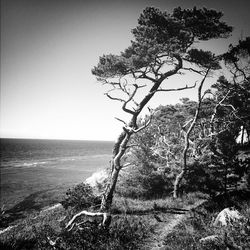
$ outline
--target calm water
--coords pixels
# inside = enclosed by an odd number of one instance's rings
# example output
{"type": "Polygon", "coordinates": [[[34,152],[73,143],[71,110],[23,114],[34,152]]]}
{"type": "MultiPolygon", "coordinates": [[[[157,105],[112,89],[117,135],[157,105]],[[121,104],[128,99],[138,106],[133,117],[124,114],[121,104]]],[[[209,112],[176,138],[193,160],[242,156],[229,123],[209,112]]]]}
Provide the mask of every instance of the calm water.
{"type": "Polygon", "coordinates": [[[1,189],[1,205],[5,204],[7,208],[19,205],[36,208],[52,204],[59,201],[67,189],[73,185],[82,182],[93,173],[108,166],[108,162],[112,151],[113,142],[93,141],[75,141],[53,140],[10,139],[0,139],[0,153],[1,161],[0,172],[1,181],[0,185],[1,189]]]}

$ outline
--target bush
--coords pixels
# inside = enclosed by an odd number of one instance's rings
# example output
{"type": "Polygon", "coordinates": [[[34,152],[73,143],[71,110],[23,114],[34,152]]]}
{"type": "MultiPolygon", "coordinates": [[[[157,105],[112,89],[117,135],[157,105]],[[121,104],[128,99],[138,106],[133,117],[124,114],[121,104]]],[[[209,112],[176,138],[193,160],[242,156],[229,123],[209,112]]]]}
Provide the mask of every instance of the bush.
{"type": "Polygon", "coordinates": [[[165,173],[160,171],[154,170],[153,166],[149,166],[141,165],[128,170],[121,176],[117,186],[116,191],[120,196],[130,198],[136,199],[140,198],[145,199],[159,198],[164,196],[170,194],[173,188],[173,176],[169,177],[165,175],[165,173]]]}
{"type": "Polygon", "coordinates": [[[219,172],[217,167],[210,165],[207,163],[201,163],[197,161],[188,164],[188,171],[183,182],[182,187],[183,189],[186,193],[191,192],[203,192],[212,196],[216,194],[216,192],[222,191],[224,187],[223,184],[223,172],[219,172]]]}
{"type": "Polygon", "coordinates": [[[76,210],[80,210],[88,208],[98,206],[101,202],[101,197],[94,195],[93,189],[90,185],[83,183],[76,185],[74,188],[70,189],[66,192],[66,196],[61,202],[62,206],[66,209],[70,207],[74,208],[76,210]]]}

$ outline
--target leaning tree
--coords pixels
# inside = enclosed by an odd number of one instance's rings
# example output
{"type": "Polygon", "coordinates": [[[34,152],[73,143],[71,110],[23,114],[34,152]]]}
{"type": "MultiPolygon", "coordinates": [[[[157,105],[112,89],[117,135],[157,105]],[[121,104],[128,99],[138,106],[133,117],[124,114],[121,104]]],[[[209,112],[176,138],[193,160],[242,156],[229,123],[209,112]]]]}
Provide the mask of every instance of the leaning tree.
{"type": "MultiPolygon", "coordinates": [[[[124,157],[129,147],[133,146],[130,142],[131,137],[149,124],[150,118],[142,123],[139,116],[156,93],[161,92],[179,91],[185,89],[194,88],[196,84],[189,86],[185,83],[182,87],[168,88],[167,83],[171,81],[171,77],[179,75],[179,81],[184,82],[183,73],[192,71],[195,74],[206,75],[207,69],[218,69],[218,64],[216,56],[211,52],[198,49],[194,47],[198,42],[216,38],[227,38],[233,29],[221,20],[223,14],[214,10],[210,10],[205,8],[199,9],[195,7],[192,9],[187,9],[175,8],[172,13],[165,12],[153,7],[147,7],[142,13],[138,20],[138,25],[132,31],[134,38],[131,42],[131,45],[118,55],[110,54],[101,56],[97,65],[92,69],[92,73],[96,76],[98,81],[109,87],[105,95],[110,99],[122,103],[122,110],[130,116],[130,120],[126,122],[118,118],[116,118],[124,124],[122,131],[114,145],[110,169],[110,176],[105,190],[103,196],[100,211],[104,214],[109,214],[116,185],[120,170],[129,164],[125,162],[124,157]]],[[[104,220],[104,226],[108,226],[109,220],[104,220]]]]}

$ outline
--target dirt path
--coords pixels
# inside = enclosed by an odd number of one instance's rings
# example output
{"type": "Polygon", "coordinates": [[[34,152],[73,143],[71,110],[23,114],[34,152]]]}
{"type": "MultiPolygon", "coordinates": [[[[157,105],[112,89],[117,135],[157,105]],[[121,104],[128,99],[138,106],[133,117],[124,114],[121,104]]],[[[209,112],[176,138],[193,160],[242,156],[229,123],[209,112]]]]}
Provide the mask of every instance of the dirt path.
{"type": "Polygon", "coordinates": [[[199,206],[205,202],[207,200],[200,200],[195,203],[191,205],[189,205],[183,208],[184,212],[180,214],[176,214],[172,215],[171,219],[167,221],[159,222],[158,227],[155,232],[152,238],[148,239],[145,246],[141,249],[146,250],[158,250],[162,249],[162,250],[166,248],[166,246],[164,246],[164,239],[167,235],[173,231],[174,227],[176,227],[180,222],[184,220],[190,210],[199,206]]]}

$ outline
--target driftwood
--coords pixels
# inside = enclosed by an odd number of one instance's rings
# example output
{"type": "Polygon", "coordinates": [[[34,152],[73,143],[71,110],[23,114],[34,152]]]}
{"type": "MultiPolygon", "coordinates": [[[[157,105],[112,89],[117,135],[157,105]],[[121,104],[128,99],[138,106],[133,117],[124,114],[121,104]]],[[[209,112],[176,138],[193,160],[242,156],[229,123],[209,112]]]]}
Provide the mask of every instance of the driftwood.
{"type": "Polygon", "coordinates": [[[83,215],[93,217],[102,217],[102,222],[98,225],[101,226],[106,227],[106,225],[109,225],[109,221],[111,220],[111,215],[109,213],[95,212],[89,212],[84,210],[73,216],[73,217],[67,224],[65,228],[69,230],[67,231],[71,231],[74,227],[76,225],[78,226],[84,223],[79,223],[77,224],[75,223],[76,219],[83,215]]]}

